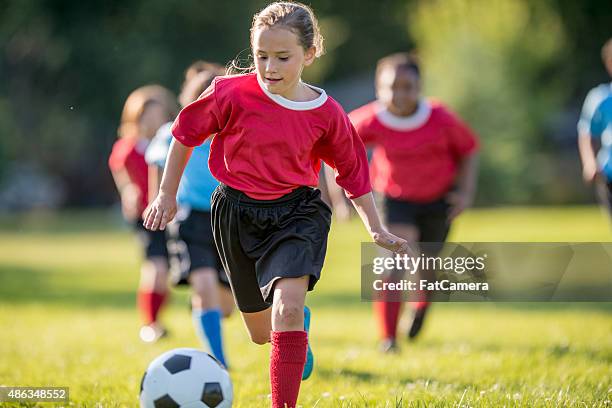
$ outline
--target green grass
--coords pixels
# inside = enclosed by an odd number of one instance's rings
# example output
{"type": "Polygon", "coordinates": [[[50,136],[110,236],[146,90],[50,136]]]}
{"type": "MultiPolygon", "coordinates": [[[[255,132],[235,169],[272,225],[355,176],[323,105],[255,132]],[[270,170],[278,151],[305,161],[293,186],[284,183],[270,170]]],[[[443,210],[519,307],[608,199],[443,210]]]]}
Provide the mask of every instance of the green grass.
{"type": "MultiPolygon", "coordinates": [[[[400,355],[386,356],[376,352],[377,332],[370,305],[359,301],[359,242],[367,237],[359,222],[334,225],[321,282],[307,300],[313,310],[312,341],[317,363],[312,378],[302,384],[299,402],[303,407],[405,407],[444,406],[453,407],[610,406],[612,402],[612,305],[604,304],[517,303],[513,304],[435,304],[422,336],[414,343],[402,342],[400,355]]],[[[187,291],[177,291],[162,317],[171,332],[171,337],[154,345],[140,344],[134,292],[138,279],[138,246],[129,231],[114,216],[103,213],[70,213],[59,216],[43,215],[0,219],[0,384],[20,386],[70,386],[71,407],[135,407],[142,371],[155,356],[174,347],[199,347],[187,309],[187,291]]],[[[595,208],[492,209],[472,211],[459,219],[450,237],[454,241],[609,241],[611,236],[607,219],[595,208]]],[[[268,407],[268,346],[251,345],[237,313],[224,325],[235,395],[235,407],[268,407]]]]}

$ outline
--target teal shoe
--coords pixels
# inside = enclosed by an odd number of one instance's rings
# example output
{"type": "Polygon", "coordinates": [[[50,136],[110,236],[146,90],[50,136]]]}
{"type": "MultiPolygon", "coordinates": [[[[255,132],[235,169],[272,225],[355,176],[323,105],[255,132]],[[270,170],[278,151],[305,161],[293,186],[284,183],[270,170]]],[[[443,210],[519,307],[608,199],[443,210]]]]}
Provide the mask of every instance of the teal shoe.
{"type": "MultiPolygon", "coordinates": [[[[306,360],[302,376],[302,380],[308,379],[311,375],[313,370],[314,364],[314,357],[310,345],[310,341],[308,341],[308,344],[306,360]]],[[[304,329],[308,334],[310,326],[310,320],[311,314],[310,309],[306,306],[304,306],[304,329]]]]}

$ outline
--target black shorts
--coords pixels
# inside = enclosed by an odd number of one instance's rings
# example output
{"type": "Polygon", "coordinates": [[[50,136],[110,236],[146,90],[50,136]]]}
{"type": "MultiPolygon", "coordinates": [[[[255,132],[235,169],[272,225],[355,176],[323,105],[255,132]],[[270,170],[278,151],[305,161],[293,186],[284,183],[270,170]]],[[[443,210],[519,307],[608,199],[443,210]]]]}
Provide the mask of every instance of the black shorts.
{"type": "Polygon", "coordinates": [[[211,268],[217,271],[217,276],[220,283],[229,289],[229,281],[225,273],[215,245],[212,232],[210,212],[190,209],[177,216],[177,222],[168,225],[168,246],[170,254],[171,268],[171,279],[174,285],[189,285],[189,275],[194,271],[203,268],[211,268]]]}
{"type": "Polygon", "coordinates": [[[193,271],[203,268],[213,268],[217,273],[217,278],[222,285],[229,288],[229,281],[222,265],[212,233],[212,228],[210,224],[210,212],[188,209],[177,214],[177,222],[168,225],[168,250],[170,254],[170,279],[174,285],[189,285],[189,277],[193,271]]]}
{"type": "Polygon", "coordinates": [[[224,266],[227,272],[237,305],[242,312],[257,312],[268,308],[272,302],[274,283],[281,278],[310,277],[308,290],[312,290],[319,279],[326,252],[328,234],[331,222],[331,209],[320,199],[320,191],[309,187],[301,187],[282,197],[274,200],[255,200],[243,193],[228,186],[221,185],[213,192],[211,204],[213,234],[224,266]]]}
{"type": "Polygon", "coordinates": [[[143,225],[143,221],[140,220],[134,223],[134,228],[138,238],[143,248],[144,255],[146,259],[157,257],[168,258],[167,242],[165,231],[158,230],[154,231],[147,230],[143,225]]]}
{"type": "Polygon", "coordinates": [[[449,232],[450,224],[447,219],[448,215],[449,205],[443,198],[429,203],[419,203],[383,196],[383,203],[384,217],[387,225],[392,224],[404,224],[413,225],[417,227],[420,233],[419,242],[444,242],[449,232]]]}

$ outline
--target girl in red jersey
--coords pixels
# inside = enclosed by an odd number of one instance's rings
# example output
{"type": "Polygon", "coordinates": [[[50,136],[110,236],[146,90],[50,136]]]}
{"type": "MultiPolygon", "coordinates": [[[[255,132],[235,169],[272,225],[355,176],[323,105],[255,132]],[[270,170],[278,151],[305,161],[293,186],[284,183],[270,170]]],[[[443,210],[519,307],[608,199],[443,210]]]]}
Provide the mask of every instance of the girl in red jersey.
{"type": "MultiPolygon", "coordinates": [[[[392,233],[405,239],[412,244],[419,242],[443,243],[447,237],[452,220],[471,204],[475,193],[478,141],[476,135],[454,114],[441,104],[422,97],[419,65],[415,57],[407,53],[398,53],[383,58],[377,63],[376,76],[377,100],[350,113],[350,117],[364,143],[374,148],[371,163],[371,177],[374,190],[382,196],[386,224],[392,233]]],[[[382,351],[393,351],[397,350],[396,333],[402,303],[394,301],[375,302],[375,310],[381,326],[383,338],[382,351]]],[[[408,337],[413,339],[420,330],[429,303],[425,300],[413,303],[413,317],[408,337]]],[[[420,249],[429,256],[435,256],[442,245],[427,245],[420,249]]]]}
{"type": "Polygon", "coordinates": [[[177,110],[176,99],[170,91],[158,85],[151,85],[136,89],[130,94],[125,103],[118,132],[119,138],[113,146],[108,162],[116,185],[121,197],[122,211],[125,219],[134,225],[144,249],[145,260],[141,267],[141,277],[138,290],[138,305],[143,323],[140,333],[141,340],[152,343],[165,334],[165,329],[158,323],[158,314],[167,294],[168,256],[164,231],[149,231],[144,228],[141,216],[149,201],[148,192],[148,169],[144,156],[147,145],[160,126],[175,117],[177,110]]]}
{"type": "Polygon", "coordinates": [[[332,212],[322,201],[316,187],[322,159],[337,170],[336,182],[346,190],[374,241],[388,249],[404,253],[409,250],[406,241],[386,231],[380,222],[371,192],[365,148],[340,105],[320,89],[303,83],[300,78],[303,68],[312,64],[323,50],[316,19],[309,7],[298,3],[273,3],[254,16],[251,32],[251,44],[255,62],[254,73],[217,78],[198,100],[183,109],[174,123],[172,131],[174,138],[163,175],[159,194],[146,211],[145,226],[153,230],[163,229],[176,213],[176,196],[179,180],[192,149],[214,133],[208,162],[212,174],[222,183],[213,194],[211,212],[214,237],[237,303],[252,341],[259,344],[272,343],[270,373],[273,407],[295,407],[302,377],[307,377],[310,371],[307,360],[312,364],[312,354],[308,352],[307,319],[304,312],[305,295],[318,281],[323,264],[332,212]]]}

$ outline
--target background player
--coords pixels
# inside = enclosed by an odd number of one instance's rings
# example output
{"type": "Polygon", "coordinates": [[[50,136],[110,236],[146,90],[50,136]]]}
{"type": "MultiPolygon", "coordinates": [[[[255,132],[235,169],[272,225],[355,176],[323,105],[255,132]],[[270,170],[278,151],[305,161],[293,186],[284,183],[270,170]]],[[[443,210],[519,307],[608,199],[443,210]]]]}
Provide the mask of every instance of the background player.
{"type": "MultiPolygon", "coordinates": [[[[609,146],[604,146],[599,152],[597,159],[595,155],[595,149],[593,145],[593,140],[600,143],[604,140],[591,134],[591,120],[595,111],[604,100],[612,95],[612,82],[601,84],[591,90],[587,95],[584,102],[579,122],[577,126],[578,130],[578,141],[579,151],[582,163],[582,168],[583,178],[586,183],[595,183],[598,197],[602,205],[610,211],[611,186],[609,181],[610,177],[604,171],[602,176],[598,177],[608,160],[609,146]]],[[[612,37],[602,46],[601,56],[605,67],[610,76],[612,76],[612,37]]]]}
{"type": "Polygon", "coordinates": [[[591,120],[589,132],[593,140],[597,141],[601,147],[597,155],[597,167],[598,181],[601,185],[602,192],[601,196],[602,202],[607,208],[609,212],[612,208],[612,159],[611,155],[612,151],[612,96],[608,96],[596,109],[591,120]]]}
{"type": "MultiPolygon", "coordinates": [[[[208,166],[210,141],[208,140],[201,145],[195,148],[181,180],[177,196],[179,207],[177,222],[170,225],[168,229],[169,248],[172,256],[177,251],[178,261],[175,270],[179,273],[173,281],[177,284],[190,284],[193,290],[191,301],[193,320],[196,330],[203,342],[207,341],[212,354],[227,368],[227,362],[224,351],[221,323],[221,317],[230,315],[233,309],[233,299],[227,276],[223,270],[213,238],[210,216],[210,198],[214,190],[219,184],[210,173],[208,166]]],[[[215,76],[223,74],[224,68],[219,65],[198,61],[188,68],[179,101],[183,107],[194,101],[211,83],[215,76]]],[[[170,122],[161,127],[147,149],[146,159],[150,166],[151,180],[155,180],[155,191],[157,191],[159,169],[163,169],[172,138],[170,122]]]]}
{"type": "MultiPolygon", "coordinates": [[[[378,60],[376,72],[376,84],[377,100],[351,112],[350,117],[366,146],[372,146],[371,173],[373,188],[382,198],[385,220],[390,232],[405,239],[412,244],[419,242],[441,243],[445,241],[452,221],[466,208],[471,205],[475,193],[478,143],[474,133],[441,103],[423,98],[421,92],[421,75],[417,59],[409,53],[397,53],[378,60]]],[[[390,301],[375,302],[375,312],[382,329],[382,351],[396,351],[396,333],[402,302],[390,301]]],[[[421,328],[429,303],[424,298],[412,304],[414,309],[408,336],[413,339],[421,328]]],[[[425,245],[419,251],[433,257],[441,249],[441,245],[425,245]]]]}
{"type": "Polygon", "coordinates": [[[144,261],[141,267],[141,276],[138,291],[138,305],[143,323],[139,337],[146,342],[155,342],[167,332],[158,321],[158,315],[167,295],[168,256],[164,231],[150,231],[143,228],[141,215],[148,202],[148,171],[144,156],[146,148],[160,126],[173,118],[178,110],[175,97],[169,90],[157,85],[149,85],[137,89],[130,94],[125,103],[118,132],[119,139],[114,143],[108,163],[121,198],[122,211],[126,220],[133,224],[144,250],[144,261]]]}

